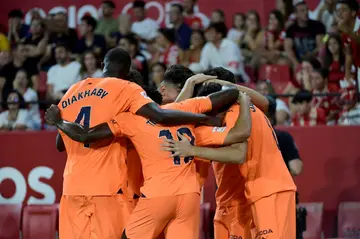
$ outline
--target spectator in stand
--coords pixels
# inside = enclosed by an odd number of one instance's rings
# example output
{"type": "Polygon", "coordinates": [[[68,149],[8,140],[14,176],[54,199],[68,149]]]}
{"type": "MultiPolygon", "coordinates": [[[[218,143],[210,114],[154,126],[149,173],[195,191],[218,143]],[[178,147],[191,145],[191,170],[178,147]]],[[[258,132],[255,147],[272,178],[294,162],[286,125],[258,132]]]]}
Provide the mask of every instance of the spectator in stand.
{"type": "Polygon", "coordinates": [[[2,101],[5,102],[9,93],[13,88],[13,82],[18,71],[18,70],[23,69],[27,72],[27,75],[30,81],[29,84],[30,86],[39,84],[39,72],[36,67],[32,66],[27,60],[26,55],[27,54],[25,45],[20,43],[14,46],[12,53],[12,61],[3,67],[0,71],[0,94],[2,94],[2,101]]]}
{"type": "Polygon", "coordinates": [[[99,60],[102,60],[102,58],[105,54],[107,49],[106,44],[105,38],[101,35],[96,34],[94,33],[97,23],[95,19],[91,16],[87,15],[81,18],[81,22],[79,27],[80,35],[82,36],[78,42],[77,47],[76,53],[81,54],[82,54],[86,51],[90,50],[94,52],[99,60]]]}
{"type": "Polygon", "coordinates": [[[95,53],[91,51],[86,51],[82,56],[80,64],[81,64],[81,68],[78,76],[75,82],[77,82],[87,78],[101,78],[102,76],[102,72],[100,68],[99,69],[98,64],[95,53]]]}
{"type": "Polygon", "coordinates": [[[132,69],[137,71],[140,72],[143,77],[143,82],[146,86],[147,85],[149,84],[148,73],[149,75],[147,61],[145,56],[139,51],[139,46],[138,42],[136,38],[133,34],[130,34],[125,36],[121,39],[119,43],[119,47],[120,47],[128,52],[132,60],[132,69]]]}
{"type": "Polygon", "coordinates": [[[49,12],[53,15],[52,19],[47,21],[47,30],[49,33],[49,39],[48,44],[46,48],[45,54],[39,62],[37,67],[40,69],[42,68],[46,70],[50,67],[56,64],[55,51],[56,45],[60,43],[68,45],[72,52],[76,52],[76,46],[78,41],[77,30],[68,27],[68,20],[66,11],[62,9],[57,9],[49,12]]]}
{"type": "Polygon", "coordinates": [[[207,30],[206,37],[208,41],[205,45],[202,51],[201,55],[200,64],[190,64],[189,69],[200,68],[204,70],[215,67],[223,67],[228,70],[232,72],[237,78],[237,80],[248,82],[249,78],[244,71],[241,51],[237,45],[231,41],[226,38],[227,32],[227,28],[225,23],[220,22],[216,23],[212,23],[207,30]]]}
{"type": "Polygon", "coordinates": [[[336,8],[336,12],[337,20],[340,32],[346,55],[345,64],[345,77],[347,81],[340,82],[343,88],[347,87],[350,85],[354,84],[353,79],[359,78],[358,76],[354,76],[354,72],[356,75],[356,70],[358,70],[360,66],[360,21],[357,16],[359,8],[359,3],[355,0],[341,0],[337,2],[336,8]],[[355,71],[351,70],[355,67],[355,71]]]}
{"type": "Polygon", "coordinates": [[[159,28],[158,24],[152,19],[146,17],[145,2],[141,0],[137,0],[133,2],[133,13],[135,17],[136,21],[132,23],[131,31],[138,36],[141,40],[146,42],[154,40],[157,35],[157,32],[159,28]]]}
{"type": "Polygon", "coordinates": [[[23,24],[23,18],[24,16],[22,11],[18,9],[14,9],[9,12],[8,17],[8,23],[9,27],[8,32],[8,38],[10,41],[12,45],[18,43],[24,38],[28,35],[29,30],[29,26],[25,24],[23,24]]]}
{"type": "Polygon", "coordinates": [[[344,93],[342,94],[341,98],[342,108],[343,110],[340,115],[338,122],[339,125],[360,125],[360,103],[356,101],[355,90],[353,89],[346,89],[344,93]]]}
{"type": "MultiPolygon", "coordinates": [[[[3,51],[1,52],[0,50],[0,71],[1,73],[1,69],[11,61],[11,55],[10,51],[3,51]]],[[[1,96],[0,98],[1,100],[1,96]]]]}
{"type": "Polygon", "coordinates": [[[204,24],[202,23],[202,19],[194,14],[194,10],[197,0],[185,0],[183,1],[184,15],[184,19],[185,23],[193,29],[195,30],[204,28],[204,24]]]}
{"type": "Polygon", "coordinates": [[[110,0],[104,0],[101,5],[102,17],[98,20],[97,25],[95,32],[97,34],[104,36],[106,40],[110,39],[110,37],[111,33],[117,31],[119,27],[119,25],[118,20],[113,17],[114,12],[116,8],[116,6],[114,2],[110,0]]]}
{"type": "Polygon", "coordinates": [[[336,0],[326,0],[322,2],[324,3],[323,4],[319,11],[317,16],[317,20],[321,22],[325,25],[327,32],[328,32],[332,29],[334,21],[334,14],[336,7],[336,0]]]}
{"type": "Polygon", "coordinates": [[[206,42],[204,34],[201,30],[193,30],[191,37],[190,44],[190,49],[187,55],[187,59],[185,58],[182,64],[186,66],[193,63],[198,63],[200,62],[201,54],[203,48],[206,42]]]}
{"type": "Polygon", "coordinates": [[[285,26],[285,28],[287,28],[292,24],[294,19],[295,19],[293,15],[293,8],[294,8],[293,4],[293,0],[276,0],[276,9],[280,11],[281,12],[286,23],[285,26]]]}
{"type": "Polygon", "coordinates": [[[158,50],[153,58],[153,63],[159,62],[163,63],[168,66],[174,65],[179,63],[180,61],[180,50],[178,46],[176,44],[176,37],[175,33],[173,29],[169,29],[163,28],[158,31],[158,35],[156,38],[156,43],[158,50]]]}
{"type": "Polygon", "coordinates": [[[163,80],[164,79],[164,75],[167,68],[165,64],[163,63],[158,62],[153,65],[151,69],[151,80],[150,85],[154,86],[158,88],[163,80]]]}
{"type": "Polygon", "coordinates": [[[322,40],[325,33],[325,28],[323,24],[318,21],[310,20],[308,15],[309,13],[308,7],[305,2],[301,1],[295,5],[295,11],[296,19],[295,23],[288,28],[286,32],[285,49],[287,53],[289,58],[292,62],[295,67],[297,66],[303,57],[311,55],[316,56],[319,52],[322,46],[322,40]]]}
{"type": "Polygon", "coordinates": [[[211,15],[211,23],[225,23],[225,15],[224,11],[220,9],[217,9],[213,11],[211,15]]]}
{"type": "Polygon", "coordinates": [[[1,32],[0,33],[0,52],[9,51],[10,49],[10,44],[6,36],[6,35],[1,32]]]}
{"type": "Polygon", "coordinates": [[[276,100],[276,105],[275,118],[278,126],[279,125],[289,125],[291,120],[291,113],[289,108],[286,103],[282,100],[276,97],[275,96],[276,93],[270,80],[259,80],[256,85],[256,90],[260,93],[266,96],[269,95],[275,98],[276,100]]]}
{"type": "Polygon", "coordinates": [[[1,113],[0,114],[0,131],[4,132],[9,131],[17,130],[20,131],[30,129],[32,129],[30,124],[29,117],[29,113],[25,106],[25,104],[24,100],[20,94],[16,91],[11,91],[8,96],[7,99],[7,110],[1,113]]]}
{"type": "Polygon", "coordinates": [[[122,37],[131,33],[131,24],[132,24],[131,20],[131,16],[127,14],[120,14],[118,18],[119,28],[118,27],[117,31],[113,32],[110,34],[109,45],[110,47],[114,47],[119,44],[119,42],[122,37]]]}
{"type": "Polygon", "coordinates": [[[26,71],[20,69],[17,73],[13,83],[13,88],[19,93],[20,93],[26,103],[28,103],[28,115],[29,125],[30,125],[32,129],[39,130],[41,129],[41,119],[39,110],[38,97],[37,92],[28,86],[29,81],[27,75],[26,71]]]}
{"type": "Polygon", "coordinates": [[[190,47],[190,39],[192,31],[190,27],[184,22],[184,18],[183,16],[184,10],[182,5],[178,4],[172,4],[170,11],[170,23],[174,25],[174,29],[176,32],[176,40],[179,47],[184,51],[188,50],[190,47]]]}
{"type": "MultiPolygon", "coordinates": [[[[318,69],[314,69],[311,74],[312,94],[324,94],[334,92],[338,92],[339,88],[331,88],[328,83],[328,77],[329,73],[328,69],[322,68],[318,69]]],[[[336,104],[336,98],[332,96],[314,96],[312,102],[312,107],[317,108],[322,108],[325,112],[327,119],[325,120],[329,123],[335,124],[337,116],[339,112],[339,108],[336,104]]]]}
{"type": "Polygon", "coordinates": [[[345,72],[345,56],[341,39],[339,35],[331,34],[330,34],[327,40],[326,44],[325,53],[322,60],[323,67],[329,69],[330,73],[330,77],[332,75],[334,76],[329,83],[339,86],[340,86],[339,81],[344,78],[345,72]]]}
{"type": "Polygon", "coordinates": [[[240,41],[244,35],[246,30],[246,25],[245,27],[246,20],[246,16],[242,13],[235,13],[233,16],[233,25],[231,29],[229,31],[226,38],[232,41],[237,44],[240,44],[240,41]]]}
{"type": "Polygon", "coordinates": [[[71,61],[69,48],[65,45],[58,44],[55,50],[55,53],[57,64],[50,68],[47,74],[47,98],[51,100],[60,100],[71,85],[77,82],[78,76],[80,72],[81,66],[77,61],[71,61]]]}
{"type": "Polygon", "coordinates": [[[245,59],[245,62],[248,63],[250,62],[253,56],[253,54],[262,44],[263,35],[264,33],[261,28],[260,22],[260,18],[259,14],[255,11],[250,11],[247,13],[246,20],[246,31],[240,41],[240,45],[241,51],[245,59]]]}
{"type": "Polygon", "coordinates": [[[293,99],[292,102],[296,107],[296,112],[292,120],[292,126],[313,126],[322,125],[326,124],[326,116],[325,111],[321,108],[315,108],[311,106],[312,97],[312,93],[306,90],[302,90],[297,93],[296,94],[293,99]]]}

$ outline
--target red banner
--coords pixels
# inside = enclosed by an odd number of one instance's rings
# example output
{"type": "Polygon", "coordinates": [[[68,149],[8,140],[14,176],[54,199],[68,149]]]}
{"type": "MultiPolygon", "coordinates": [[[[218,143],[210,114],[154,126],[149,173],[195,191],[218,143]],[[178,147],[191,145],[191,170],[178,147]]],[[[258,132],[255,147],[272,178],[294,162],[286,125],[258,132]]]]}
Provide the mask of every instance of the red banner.
{"type": "MultiPolygon", "coordinates": [[[[69,25],[74,28],[80,21],[81,17],[87,14],[91,14],[97,19],[99,15],[99,7],[102,0],[89,0],[91,1],[79,0],[75,1],[69,0],[55,0],[51,1],[41,0],[24,1],[20,0],[15,0],[11,1],[6,1],[1,3],[0,16],[0,23],[7,26],[7,15],[10,10],[16,8],[21,8],[26,14],[26,23],[30,23],[30,10],[37,7],[43,17],[45,17],[48,13],[57,9],[63,9],[67,11],[69,20],[69,25]]],[[[209,16],[214,9],[222,9],[226,15],[228,26],[231,26],[232,15],[237,12],[245,12],[249,10],[255,10],[259,12],[263,24],[267,23],[268,13],[275,8],[275,0],[225,0],[221,1],[213,0],[199,0],[195,12],[202,18],[209,16]]],[[[148,10],[149,16],[155,19],[160,23],[168,23],[168,14],[171,4],[177,2],[181,2],[183,1],[157,0],[146,0],[146,7],[148,10]]],[[[132,1],[125,1],[115,1],[117,6],[116,14],[130,12],[132,1]]],[[[320,5],[318,0],[309,0],[307,2],[311,10],[315,10],[320,5]]]]}
{"type": "MultiPolygon", "coordinates": [[[[296,181],[300,195],[300,200],[304,202],[324,202],[325,206],[324,227],[327,236],[334,236],[334,231],[336,227],[336,216],[339,203],[343,201],[360,201],[360,191],[358,187],[360,180],[358,172],[360,165],[360,152],[357,144],[360,133],[360,127],[312,127],[308,128],[291,128],[287,129],[294,137],[304,163],[304,171],[302,175],[296,178],[296,181]]],[[[66,154],[57,152],[55,148],[55,132],[30,132],[28,133],[0,133],[0,203],[9,203],[50,204],[59,201],[61,194],[63,169],[65,164],[66,154]]],[[[215,183],[211,174],[205,186],[204,201],[214,202],[215,183]]]]}

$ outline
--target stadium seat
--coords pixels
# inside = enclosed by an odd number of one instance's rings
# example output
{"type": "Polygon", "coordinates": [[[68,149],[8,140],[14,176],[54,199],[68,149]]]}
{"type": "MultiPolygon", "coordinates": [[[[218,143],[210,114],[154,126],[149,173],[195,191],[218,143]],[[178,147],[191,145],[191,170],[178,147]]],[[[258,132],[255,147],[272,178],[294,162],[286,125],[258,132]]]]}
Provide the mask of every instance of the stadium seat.
{"type": "Polygon", "coordinates": [[[317,239],[321,238],[322,232],[322,228],[323,208],[323,203],[300,203],[299,206],[302,207],[306,208],[307,212],[306,223],[306,230],[303,234],[303,238],[306,239],[317,239]]]}
{"type": "Polygon", "coordinates": [[[339,204],[338,217],[338,236],[340,237],[351,238],[358,238],[360,230],[360,202],[343,202],[339,204]]]}
{"type": "Polygon", "coordinates": [[[0,204],[0,238],[3,239],[19,239],[20,237],[20,229],[21,215],[22,205],[20,204],[0,204]]]}
{"type": "Polygon", "coordinates": [[[57,220],[58,210],[58,205],[57,204],[53,205],[29,205],[24,208],[23,217],[22,227],[23,235],[23,239],[55,239],[56,237],[57,220]]]}
{"type": "Polygon", "coordinates": [[[291,72],[289,67],[285,65],[262,65],[259,70],[259,75],[258,79],[261,80],[267,80],[267,79],[271,81],[274,87],[276,93],[282,93],[285,88],[290,81],[291,79],[291,72]]]}
{"type": "Polygon", "coordinates": [[[210,203],[203,203],[200,208],[201,212],[200,210],[200,235],[199,239],[206,239],[210,238],[209,232],[210,230],[210,223],[212,223],[211,217],[210,212],[211,214],[211,207],[210,203]]]}

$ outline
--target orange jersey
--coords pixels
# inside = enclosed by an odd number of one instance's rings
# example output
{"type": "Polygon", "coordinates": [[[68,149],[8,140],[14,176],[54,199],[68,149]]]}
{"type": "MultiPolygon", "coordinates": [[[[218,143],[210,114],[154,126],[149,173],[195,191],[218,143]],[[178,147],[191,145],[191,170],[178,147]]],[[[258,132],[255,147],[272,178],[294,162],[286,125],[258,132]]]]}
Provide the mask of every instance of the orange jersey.
{"type": "MultiPolygon", "coordinates": [[[[67,151],[67,160],[64,172],[63,195],[115,195],[125,182],[126,168],[125,162],[126,154],[126,145],[121,144],[114,139],[104,140],[88,145],[73,141],[60,131],[62,137],[67,151]]],[[[71,87],[67,92],[59,104],[62,116],[65,120],[82,124],[86,127],[92,127],[102,123],[107,122],[122,112],[129,111],[134,113],[145,104],[152,102],[146,95],[142,88],[135,84],[130,82],[114,78],[106,78],[100,79],[90,78],[79,82],[71,87]]]]}
{"type": "MultiPolygon", "coordinates": [[[[190,141],[194,144],[194,125],[187,125],[172,127],[167,127],[155,124],[143,117],[128,113],[124,113],[119,115],[113,120],[107,123],[115,136],[120,137],[126,136],[131,140],[140,156],[144,179],[144,184],[141,189],[141,193],[148,198],[178,195],[195,192],[199,193],[200,188],[196,176],[196,172],[195,165],[191,157],[179,158],[181,157],[170,157],[168,152],[162,150],[163,139],[178,139],[177,133],[180,133],[188,137],[190,141]]],[[[210,111],[212,106],[209,98],[197,98],[191,99],[178,103],[174,103],[162,106],[161,108],[181,110],[194,113],[201,113],[210,111]]]]}
{"type": "MultiPolygon", "coordinates": [[[[213,163],[214,172],[218,185],[218,189],[216,195],[217,201],[220,205],[237,204],[244,194],[252,203],[261,198],[281,191],[296,190],[296,187],[289,172],[288,171],[277,144],[277,140],[271,124],[263,112],[251,104],[252,129],[250,137],[248,141],[248,150],[246,162],[239,166],[228,164],[213,163]]],[[[196,136],[199,142],[205,145],[222,145],[229,131],[235,124],[240,112],[240,106],[235,103],[228,111],[225,118],[226,127],[216,128],[202,126],[196,129],[196,136]]]]}
{"type": "Polygon", "coordinates": [[[131,142],[128,142],[127,153],[127,157],[126,161],[127,167],[128,191],[127,191],[129,199],[133,199],[135,197],[140,197],[140,189],[143,184],[143,182],[142,167],[140,158],[134,146],[131,142]]]}

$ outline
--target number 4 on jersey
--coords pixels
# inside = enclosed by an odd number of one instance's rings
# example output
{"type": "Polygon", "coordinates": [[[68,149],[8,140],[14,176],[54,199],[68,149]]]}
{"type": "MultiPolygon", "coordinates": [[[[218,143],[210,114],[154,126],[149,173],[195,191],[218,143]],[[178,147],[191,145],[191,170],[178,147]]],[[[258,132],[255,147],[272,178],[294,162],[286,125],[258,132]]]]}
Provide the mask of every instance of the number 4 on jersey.
{"type": "MultiPolygon", "coordinates": [[[[187,135],[190,139],[190,144],[193,145],[194,145],[195,141],[195,137],[192,134],[189,128],[181,128],[177,130],[177,133],[179,133],[183,135],[187,135]]],[[[159,137],[165,137],[170,140],[173,140],[173,137],[170,131],[171,130],[161,130],[159,133],[159,137]]],[[[176,165],[180,165],[181,163],[180,157],[178,156],[173,157],[173,158],[175,166],[176,165]]],[[[185,157],[184,159],[184,163],[186,164],[190,162],[193,158],[193,157],[189,156],[191,157],[185,157]]],[[[182,139],[178,137],[179,142],[182,139]]]]}
{"type": "MultiPolygon", "coordinates": [[[[83,126],[88,129],[90,126],[90,125],[91,107],[89,106],[84,106],[86,107],[82,107],[75,121],[75,123],[76,123],[80,124],[83,119],[83,126]]],[[[84,144],[85,149],[90,147],[90,144],[84,144]]]]}

